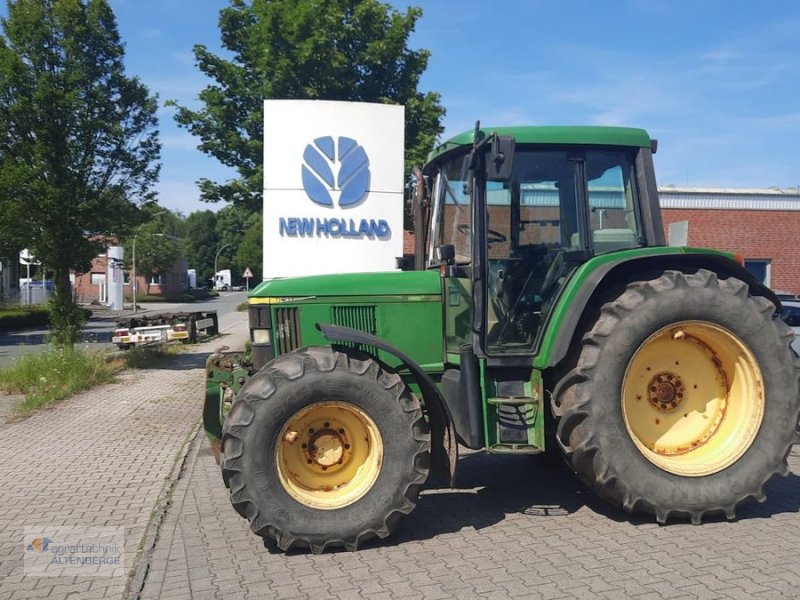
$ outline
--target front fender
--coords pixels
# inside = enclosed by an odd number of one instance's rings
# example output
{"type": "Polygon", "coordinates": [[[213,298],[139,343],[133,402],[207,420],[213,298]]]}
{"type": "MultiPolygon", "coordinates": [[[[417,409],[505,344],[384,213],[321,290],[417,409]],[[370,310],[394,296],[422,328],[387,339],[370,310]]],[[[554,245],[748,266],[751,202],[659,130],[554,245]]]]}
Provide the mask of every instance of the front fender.
{"type": "Polygon", "coordinates": [[[396,356],[401,362],[400,368],[406,367],[415,379],[422,393],[426,412],[429,420],[431,432],[431,470],[447,479],[451,488],[455,481],[458,447],[453,421],[446,403],[436,385],[417,363],[401,351],[375,336],[355,329],[329,324],[317,323],[316,327],[328,341],[339,341],[370,345],[396,356]]]}

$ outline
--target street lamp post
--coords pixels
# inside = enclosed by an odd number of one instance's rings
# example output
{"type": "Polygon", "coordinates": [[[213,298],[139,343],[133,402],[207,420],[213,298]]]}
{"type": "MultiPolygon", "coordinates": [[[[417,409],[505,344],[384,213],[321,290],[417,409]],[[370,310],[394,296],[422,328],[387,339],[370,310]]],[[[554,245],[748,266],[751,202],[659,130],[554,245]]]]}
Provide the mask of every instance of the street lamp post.
{"type": "Polygon", "coordinates": [[[223,249],[231,245],[230,243],[226,243],[220,247],[216,253],[214,261],[214,286],[216,289],[216,282],[217,264],[217,260],[219,255],[223,249]]]}
{"type": "MultiPolygon", "coordinates": [[[[132,247],[132,265],[131,282],[132,290],[133,312],[135,314],[137,309],[136,300],[137,283],[136,278],[136,240],[142,226],[144,226],[148,221],[141,224],[137,227],[133,240],[132,247]]],[[[150,216],[150,220],[159,215],[170,211],[165,209],[157,212],[150,216]]]]}

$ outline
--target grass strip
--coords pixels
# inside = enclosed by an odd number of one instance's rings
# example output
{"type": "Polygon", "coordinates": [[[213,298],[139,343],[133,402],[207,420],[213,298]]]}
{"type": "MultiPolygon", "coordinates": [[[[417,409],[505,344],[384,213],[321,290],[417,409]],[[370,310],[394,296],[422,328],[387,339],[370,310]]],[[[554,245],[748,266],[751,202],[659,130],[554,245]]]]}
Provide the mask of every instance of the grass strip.
{"type": "Polygon", "coordinates": [[[79,392],[114,380],[115,374],[127,368],[144,369],[163,367],[163,363],[179,353],[180,349],[176,345],[135,347],[124,353],[110,353],[103,351],[90,351],[79,349],[58,349],[52,348],[42,352],[31,352],[14,359],[12,366],[0,370],[0,391],[24,396],[23,402],[15,408],[15,416],[19,418],[25,417],[38,409],[52,405],[79,392]]]}
{"type": "Polygon", "coordinates": [[[51,349],[43,352],[25,354],[16,359],[11,367],[0,369],[0,389],[13,394],[22,394],[26,398],[16,409],[17,416],[25,416],[37,409],[57,402],[78,392],[113,380],[114,374],[125,367],[125,360],[118,358],[109,359],[107,353],[82,351],[73,349],[51,349]]]}

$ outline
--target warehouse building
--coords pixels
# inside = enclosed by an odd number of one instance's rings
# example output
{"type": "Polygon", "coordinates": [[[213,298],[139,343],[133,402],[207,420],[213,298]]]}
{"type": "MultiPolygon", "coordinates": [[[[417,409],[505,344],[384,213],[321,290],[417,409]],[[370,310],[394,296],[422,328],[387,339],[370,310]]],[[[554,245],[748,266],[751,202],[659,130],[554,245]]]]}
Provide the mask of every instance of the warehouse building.
{"type": "MultiPolygon", "coordinates": [[[[698,188],[667,186],[658,188],[666,239],[674,245],[717,248],[740,256],[744,259],[746,268],[769,287],[800,295],[800,189],[742,189],[698,188]]],[[[622,206],[625,202],[619,191],[599,188],[590,189],[590,196],[595,205],[611,209],[622,206]]],[[[557,193],[532,190],[529,198],[523,197],[523,203],[542,206],[558,206],[557,193]]],[[[409,258],[413,257],[414,239],[412,232],[404,232],[404,255],[409,258]]],[[[613,210],[606,216],[613,216],[613,210]]]]}
{"type": "Polygon", "coordinates": [[[800,294],[800,192],[797,188],[737,189],[666,187],[658,188],[665,232],[673,243],[684,241],[688,246],[717,248],[742,256],[749,271],[771,288],[800,294]]]}

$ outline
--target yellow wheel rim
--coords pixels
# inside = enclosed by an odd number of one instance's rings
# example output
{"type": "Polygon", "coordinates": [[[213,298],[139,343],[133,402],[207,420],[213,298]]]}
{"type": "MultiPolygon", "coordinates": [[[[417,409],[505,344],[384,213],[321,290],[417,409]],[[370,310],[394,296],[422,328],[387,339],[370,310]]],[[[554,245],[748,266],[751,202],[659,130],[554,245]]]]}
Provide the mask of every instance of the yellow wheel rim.
{"type": "Polygon", "coordinates": [[[309,507],[320,509],[337,509],[354,503],[369,491],[377,479],[383,459],[383,446],[380,433],[374,422],[364,411],[349,403],[336,401],[313,404],[295,413],[282,428],[278,442],[276,456],[278,475],[285,490],[297,501],[309,507]]]}
{"type": "Polygon", "coordinates": [[[625,373],[622,389],[622,409],[627,430],[637,447],[647,459],[665,471],[682,476],[702,476],[716,473],[735,463],[750,447],[762,422],[764,407],[763,381],[759,367],[752,353],[733,333],[714,324],[702,321],[685,321],[663,328],[648,338],[636,351],[625,373]]]}

